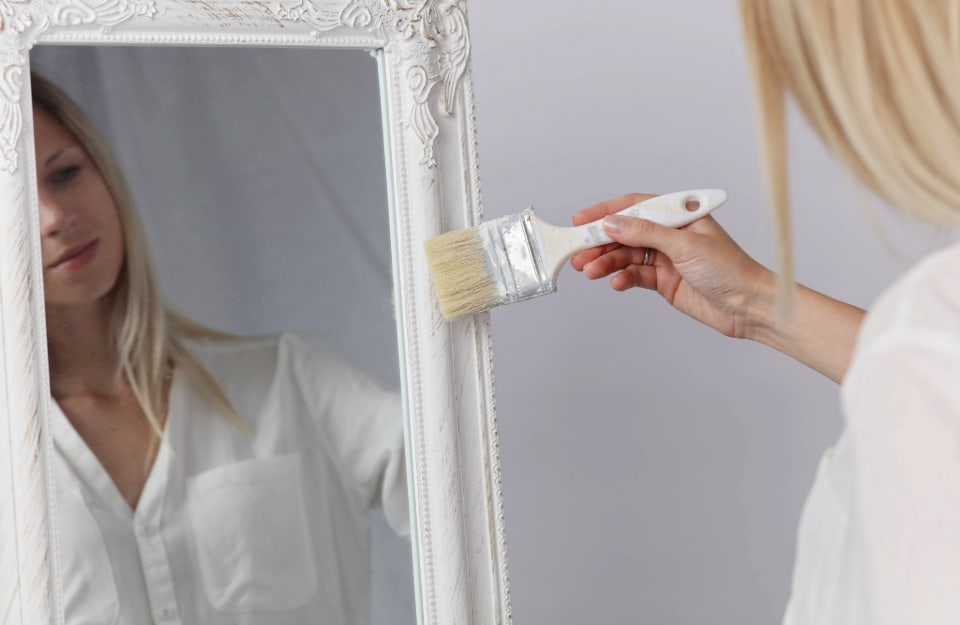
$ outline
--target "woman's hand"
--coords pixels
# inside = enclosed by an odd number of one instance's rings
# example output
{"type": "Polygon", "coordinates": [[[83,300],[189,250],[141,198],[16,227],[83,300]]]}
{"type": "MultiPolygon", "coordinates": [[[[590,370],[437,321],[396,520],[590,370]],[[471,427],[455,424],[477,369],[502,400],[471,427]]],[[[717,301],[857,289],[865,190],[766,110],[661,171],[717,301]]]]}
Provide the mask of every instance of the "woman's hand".
{"type": "Polygon", "coordinates": [[[605,217],[604,230],[617,242],[578,253],[571,261],[574,268],[593,280],[615,273],[610,281],[613,288],[620,291],[640,287],[657,291],[675,308],[728,336],[754,340],[779,350],[837,382],[845,375],[864,314],[863,310],[797,284],[793,309],[788,319],[778,319],[776,312],[776,276],[747,255],[710,215],[679,229],[668,228],[649,221],[610,215],[653,196],[631,194],[587,208],[573,217],[576,226],[605,217]]]}
{"type": "MultiPolygon", "coordinates": [[[[775,281],[773,274],[746,254],[712,217],[707,216],[680,229],[668,228],[646,220],[618,216],[605,218],[604,230],[618,242],[579,253],[571,261],[573,267],[592,280],[614,274],[609,283],[615,290],[622,291],[637,287],[655,290],[677,309],[728,336],[750,339],[755,320],[751,315],[757,308],[772,306],[775,281]]],[[[631,194],[592,206],[573,216],[573,225],[581,225],[610,215],[654,196],[639,194],[631,194]]]]}

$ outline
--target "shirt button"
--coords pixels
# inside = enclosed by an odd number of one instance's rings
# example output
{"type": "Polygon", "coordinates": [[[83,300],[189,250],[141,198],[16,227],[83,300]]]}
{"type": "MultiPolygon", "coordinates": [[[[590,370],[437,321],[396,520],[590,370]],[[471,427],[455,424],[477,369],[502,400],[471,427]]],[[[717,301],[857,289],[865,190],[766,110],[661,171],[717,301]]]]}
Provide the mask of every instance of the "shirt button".
{"type": "Polygon", "coordinates": [[[164,606],[160,611],[158,620],[170,620],[176,617],[176,609],[172,606],[164,606]]]}
{"type": "Polygon", "coordinates": [[[148,538],[152,537],[154,533],[153,527],[148,524],[141,524],[138,528],[139,532],[143,537],[148,538]]]}

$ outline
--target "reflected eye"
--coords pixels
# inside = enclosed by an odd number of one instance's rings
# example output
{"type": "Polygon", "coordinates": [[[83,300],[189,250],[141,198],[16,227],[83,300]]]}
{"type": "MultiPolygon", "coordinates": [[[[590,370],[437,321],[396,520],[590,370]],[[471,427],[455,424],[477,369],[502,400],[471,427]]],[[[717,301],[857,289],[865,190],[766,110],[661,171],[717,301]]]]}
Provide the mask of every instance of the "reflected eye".
{"type": "Polygon", "coordinates": [[[74,165],[61,168],[52,173],[50,177],[50,181],[56,184],[67,182],[73,179],[77,176],[81,169],[80,165],[74,165]]]}

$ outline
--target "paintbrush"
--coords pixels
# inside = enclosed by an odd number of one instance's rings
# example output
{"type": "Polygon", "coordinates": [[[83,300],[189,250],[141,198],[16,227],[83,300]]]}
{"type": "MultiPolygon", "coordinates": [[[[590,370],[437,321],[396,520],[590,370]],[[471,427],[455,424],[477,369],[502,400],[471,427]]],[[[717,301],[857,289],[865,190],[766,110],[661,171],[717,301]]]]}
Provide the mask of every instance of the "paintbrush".
{"type": "MultiPolygon", "coordinates": [[[[475,227],[450,232],[426,241],[425,250],[441,312],[447,320],[487,310],[496,306],[518,302],[557,291],[556,279],[564,263],[579,251],[614,242],[603,230],[602,220],[576,227],[558,227],[535,217],[532,207],[521,212],[485,222],[475,227]]],[[[703,189],[660,195],[632,206],[616,214],[649,220],[668,227],[682,227],[706,215],[727,201],[726,191],[718,189],[703,189]]]]}

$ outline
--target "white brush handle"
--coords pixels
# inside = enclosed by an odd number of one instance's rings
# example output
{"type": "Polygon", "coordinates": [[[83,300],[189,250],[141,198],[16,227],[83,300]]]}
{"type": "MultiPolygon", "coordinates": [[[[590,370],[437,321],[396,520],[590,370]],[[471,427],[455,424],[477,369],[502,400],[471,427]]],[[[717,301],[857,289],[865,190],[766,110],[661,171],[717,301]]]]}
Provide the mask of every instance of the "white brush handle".
{"type": "MultiPolygon", "coordinates": [[[[624,216],[645,219],[667,227],[678,228],[693,222],[708,214],[727,201],[727,192],[721,189],[702,189],[678,192],[658,196],[624,209],[616,214],[624,216]],[[694,209],[689,211],[688,206],[694,209]]],[[[567,230],[583,243],[573,253],[614,242],[603,230],[602,219],[585,225],[567,230]]]]}
{"type": "MultiPolygon", "coordinates": [[[[661,195],[639,203],[616,213],[625,216],[646,219],[667,227],[679,228],[695,221],[708,214],[727,201],[727,193],[723,189],[700,189],[661,195]]],[[[555,278],[564,262],[573,255],[584,250],[613,242],[603,229],[602,219],[577,227],[558,227],[540,222],[544,251],[544,260],[550,274],[555,278]]]]}

